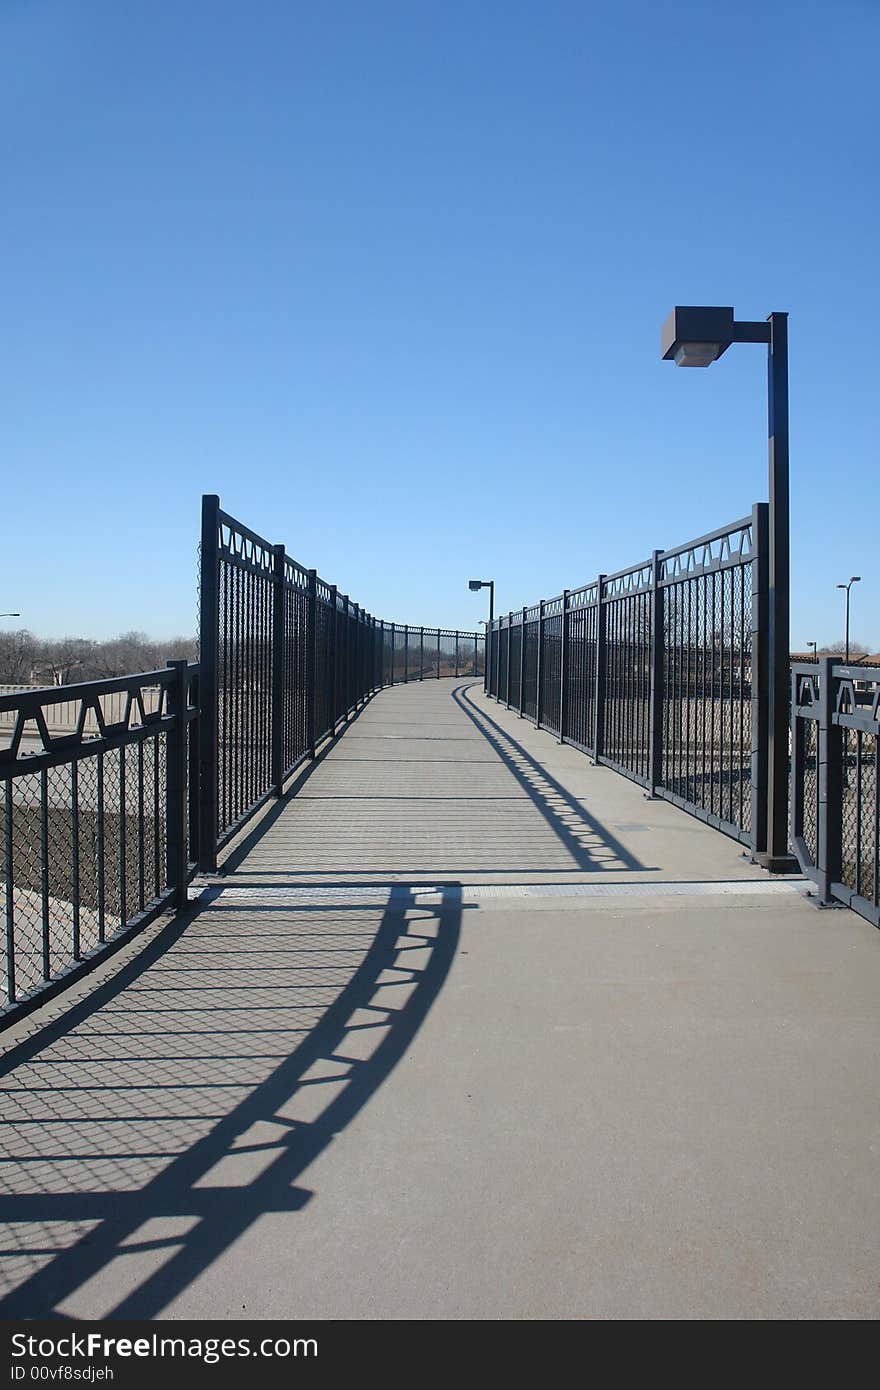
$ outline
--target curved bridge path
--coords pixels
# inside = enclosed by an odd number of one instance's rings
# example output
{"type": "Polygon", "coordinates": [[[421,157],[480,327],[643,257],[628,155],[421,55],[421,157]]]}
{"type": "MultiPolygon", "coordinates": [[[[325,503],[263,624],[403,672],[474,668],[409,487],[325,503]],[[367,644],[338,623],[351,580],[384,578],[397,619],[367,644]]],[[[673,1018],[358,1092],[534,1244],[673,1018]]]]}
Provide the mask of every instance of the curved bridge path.
{"type": "Polygon", "coordinates": [[[6,1040],[0,1187],[2,1310],[6,1317],[679,1318],[872,1318],[879,1314],[880,1170],[880,937],[851,912],[817,912],[804,898],[802,881],[770,881],[727,839],[486,700],[475,682],[437,680],[383,691],[243,838],[183,917],[158,925],[62,1009],[56,1000],[6,1040]]]}

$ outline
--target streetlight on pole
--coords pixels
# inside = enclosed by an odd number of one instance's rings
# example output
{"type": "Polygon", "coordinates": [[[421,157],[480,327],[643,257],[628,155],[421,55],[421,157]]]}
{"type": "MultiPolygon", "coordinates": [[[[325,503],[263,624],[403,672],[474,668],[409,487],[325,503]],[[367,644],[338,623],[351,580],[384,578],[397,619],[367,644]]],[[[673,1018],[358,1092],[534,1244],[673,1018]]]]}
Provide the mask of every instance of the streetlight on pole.
{"type": "Polygon", "coordinates": [[[846,596],[845,621],[845,661],[848,665],[850,658],[850,592],[852,584],[856,582],[860,582],[861,576],[852,576],[847,584],[839,584],[835,587],[845,590],[846,596]]]}
{"type": "Polygon", "coordinates": [[[469,584],[470,591],[478,591],[484,588],[489,588],[489,619],[486,631],[484,663],[484,693],[488,693],[491,643],[492,624],[494,617],[494,580],[470,579],[469,584]]]}
{"type": "Polygon", "coordinates": [[[757,860],[771,872],[793,872],[798,864],[788,849],[789,710],[790,656],[789,597],[789,455],[787,313],[771,313],[765,321],[735,321],[732,307],[676,306],[664,324],[661,336],[662,358],[684,367],[708,367],[734,343],[766,343],[768,351],[769,521],[769,590],[768,693],[767,848],[756,852],[757,860]]]}
{"type": "Polygon", "coordinates": [[[807,647],[812,649],[813,657],[814,661],[817,660],[817,641],[807,641],[807,647]]]}

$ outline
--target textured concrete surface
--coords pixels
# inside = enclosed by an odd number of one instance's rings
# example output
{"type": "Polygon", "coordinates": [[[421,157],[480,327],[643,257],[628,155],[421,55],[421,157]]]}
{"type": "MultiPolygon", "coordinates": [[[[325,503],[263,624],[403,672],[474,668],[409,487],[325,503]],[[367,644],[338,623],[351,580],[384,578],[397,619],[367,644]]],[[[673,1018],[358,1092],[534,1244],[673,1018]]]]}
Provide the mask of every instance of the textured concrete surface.
{"type": "Polygon", "coordinates": [[[282,805],[241,843],[185,921],[157,930],[72,1011],[21,1024],[2,1094],[3,1313],[30,1316],[449,1318],[870,1318],[878,1315],[880,938],[853,913],[815,911],[796,882],[772,882],[746,862],[735,844],[640,790],[451,681],[397,688],[376,698],[282,805]]]}

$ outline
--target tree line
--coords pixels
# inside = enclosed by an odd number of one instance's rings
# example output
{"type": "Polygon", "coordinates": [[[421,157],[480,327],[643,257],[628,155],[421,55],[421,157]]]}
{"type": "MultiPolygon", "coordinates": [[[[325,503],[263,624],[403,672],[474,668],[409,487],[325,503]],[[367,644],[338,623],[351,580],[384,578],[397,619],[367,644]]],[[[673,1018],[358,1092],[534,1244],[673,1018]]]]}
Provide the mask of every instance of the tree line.
{"type": "Polygon", "coordinates": [[[81,637],[41,638],[25,629],[0,632],[0,684],[43,686],[62,685],[121,676],[159,669],[172,659],[198,660],[198,642],[194,636],[178,636],[163,640],[153,639],[143,632],[131,631],[106,640],[94,640],[81,637]]]}

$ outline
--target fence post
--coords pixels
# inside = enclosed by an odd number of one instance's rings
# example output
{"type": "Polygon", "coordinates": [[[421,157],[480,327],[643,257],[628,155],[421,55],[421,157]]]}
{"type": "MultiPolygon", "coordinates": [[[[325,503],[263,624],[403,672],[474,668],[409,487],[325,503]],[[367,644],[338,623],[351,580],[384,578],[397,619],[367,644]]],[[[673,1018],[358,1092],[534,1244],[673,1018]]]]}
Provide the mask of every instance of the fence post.
{"type": "Polygon", "coordinates": [[[524,605],[521,612],[521,629],[520,672],[519,695],[519,717],[522,718],[524,713],[525,660],[526,634],[526,616],[527,610],[524,605]]]}
{"type": "Polygon", "coordinates": [[[841,882],[842,873],[843,734],[841,728],[832,721],[836,706],[836,681],[833,672],[835,657],[821,657],[819,661],[820,696],[819,702],[818,757],[818,809],[817,848],[820,900],[823,904],[830,904],[834,901],[830,885],[841,882]]]}
{"type": "MultiPolygon", "coordinates": [[[[791,674],[790,705],[791,728],[790,733],[791,758],[790,836],[791,844],[797,850],[798,839],[803,836],[804,782],[804,774],[806,731],[806,720],[798,716],[799,674],[792,670],[791,674]]],[[[819,726],[816,721],[817,755],[819,726]]],[[[818,755],[817,757],[817,780],[818,778],[818,755]]]]}
{"type": "Polygon", "coordinates": [[[649,785],[648,796],[653,798],[662,782],[663,721],[665,649],[664,592],[661,586],[662,550],[654,550],[652,556],[650,708],[648,777],[649,785]]]}
{"type": "Polygon", "coordinates": [[[314,759],[316,755],[316,719],[317,709],[316,705],[317,605],[317,571],[311,568],[307,573],[308,581],[306,666],[307,724],[309,751],[310,758],[314,759]]]}
{"type": "Polygon", "coordinates": [[[187,899],[188,851],[186,836],[187,761],[188,743],[187,692],[187,660],[170,660],[165,664],[175,672],[174,681],[168,686],[169,712],[174,721],[166,736],[166,783],[165,806],[166,832],[166,875],[168,886],[174,890],[173,902],[176,909],[185,906],[187,899]]]}
{"type": "Polygon", "coordinates": [[[199,867],[204,872],[215,872],[217,863],[218,811],[218,695],[219,617],[219,530],[220,498],[216,495],[204,495],[202,501],[200,568],[199,665],[199,867]]]}
{"type": "Polygon", "coordinates": [[[409,625],[404,625],[404,683],[408,683],[408,668],[409,646],[409,625]]]}
{"type": "Polygon", "coordinates": [[[751,735],[751,819],[752,859],[766,853],[768,845],[768,776],[769,620],[769,507],[767,503],[756,503],[752,510],[752,533],[753,549],[752,572],[750,719],[751,735]]]}
{"type": "MultiPolygon", "coordinates": [[[[508,615],[507,622],[507,648],[506,671],[506,708],[510,710],[510,685],[511,663],[511,645],[512,619],[513,615],[511,610],[508,615]]],[[[500,701],[500,689],[497,699],[500,701]]]]}
{"type": "Polygon", "coordinates": [[[606,638],[607,616],[605,602],[605,590],[606,574],[598,575],[597,587],[596,644],[594,703],[593,754],[594,763],[598,763],[604,751],[604,722],[606,686],[606,661],[607,655],[606,638]]]}
{"type": "Polygon", "coordinates": [[[365,610],[358,604],[357,610],[356,665],[357,676],[358,708],[363,706],[365,693],[364,672],[364,657],[363,648],[365,632],[365,610]]]}
{"type": "Polygon", "coordinates": [[[566,722],[568,706],[567,675],[569,639],[569,613],[568,609],[570,590],[564,589],[562,599],[562,635],[560,664],[559,743],[564,743],[566,722]]]}
{"type": "Polygon", "coordinates": [[[424,626],[421,626],[420,631],[420,673],[419,677],[420,681],[423,680],[424,674],[424,626]]]}
{"type": "Polygon", "coordinates": [[[536,672],[535,728],[540,728],[543,714],[543,685],[545,621],[544,616],[545,602],[542,598],[539,602],[538,632],[536,672]]]}
{"type": "Polygon", "coordinates": [[[285,591],[285,546],[276,544],[273,549],[272,659],[271,720],[271,777],[276,797],[281,797],[283,777],[283,704],[284,644],[285,640],[284,623],[285,591]]]}
{"type": "Polygon", "coordinates": [[[333,662],[331,699],[332,703],[331,720],[331,737],[335,737],[337,720],[338,704],[338,637],[339,633],[338,612],[338,588],[333,584],[330,588],[330,604],[332,615],[332,642],[333,662]]]}
{"type": "Polygon", "coordinates": [[[341,655],[344,659],[344,678],[342,696],[342,719],[346,725],[349,721],[350,687],[351,683],[350,670],[350,601],[348,595],[342,595],[343,607],[342,648],[341,655]]]}
{"type": "Polygon", "coordinates": [[[455,638],[455,675],[457,679],[459,675],[459,631],[456,629],[455,638]]]}
{"type": "Polygon", "coordinates": [[[437,678],[440,679],[441,657],[441,646],[440,633],[441,631],[438,627],[437,634],[437,650],[438,654],[437,661],[437,678]]]}
{"type": "Polygon", "coordinates": [[[362,609],[357,602],[354,606],[354,645],[353,650],[355,711],[359,712],[361,705],[361,689],[362,685],[361,654],[362,609]]]}

